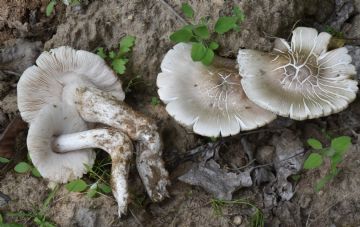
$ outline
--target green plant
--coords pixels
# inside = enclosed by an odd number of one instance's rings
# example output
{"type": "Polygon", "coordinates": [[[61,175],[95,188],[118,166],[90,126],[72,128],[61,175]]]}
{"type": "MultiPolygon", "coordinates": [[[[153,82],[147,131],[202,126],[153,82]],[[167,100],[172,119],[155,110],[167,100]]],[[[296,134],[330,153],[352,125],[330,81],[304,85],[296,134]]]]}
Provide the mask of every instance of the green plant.
{"type": "Polygon", "coordinates": [[[19,162],[14,168],[15,172],[20,173],[26,173],[31,172],[33,176],[37,177],[41,177],[41,175],[35,166],[33,165],[30,157],[28,153],[27,158],[27,162],[19,162]]]}
{"type": "Polygon", "coordinates": [[[105,60],[109,62],[116,73],[120,75],[125,73],[126,67],[128,60],[127,56],[131,51],[135,43],[135,37],[131,36],[126,36],[122,38],[121,38],[119,42],[119,46],[117,51],[112,50],[107,52],[101,47],[97,49],[97,54],[105,60]]]}
{"type": "Polygon", "coordinates": [[[183,13],[191,22],[191,24],[185,26],[176,31],[170,35],[170,40],[176,43],[184,42],[185,43],[192,43],[191,55],[192,61],[201,61],[205,65],[210,65],[215,57],[214,51],[219,48],[219,44],[211,39],[214,35],[221,35],[232,30],[236,31],[240,31],[240,27],[239,24],[243,22],[245,18],[244,14],[238,6],[234,8],[231,16],[227,16],[219,17],[215,24],[213,30],[210,30],[208,20],[207,18],[201,18],[199,22],[195,22],[194,17],[194,11],[189,4],[183,3],[181,8],[183,13]]]}
{"type": "Polygon", "coordinates": [[[344,155],[348,150],[351,144],[351,138],[347,136],[341,136],[331,139],[330,147],[324,147],[321,142],[313,138],[308,139],[307,142],[312,149],[312,151],[305,161],[303,168],[309,170],[318,168],[323,165],[325,159],[330,159],[330,167],[325,176],[316,183],[315,188],[316,191],[319,191],[339,173],[341,169],[340,169],[339,165],[343,160],[344,155]]]}
{"type": "Polygon", "coordinates": [[[65,187],[68,191],[75,192],[82,192],[87,191],[87,196],[91,198],[92,198],[99,194],[106,194],[111,193],[112,190],[108,182],[110,181],[110,175],[109,171],[111,171],[105,167],[110,166],[111,162],[107,159],[103,159],[97,162],[96,162],[92,169],[89,165],[85,165],[87,169],[90,180],[94,180],[94,183],[87,184],[84,180],[80,179],[79,179],[72,181],[65,185],[65,187]]]}
{"type": "Polygon", "coordinates": [[[160,104],[160,100],[156,97],[152,97],[151,102],[152,105],[155,106],[159,105],[160,104]]]}
{"type": "MultiPolygon", "coordinates": [[[[53,199],[54,198],[59,187],[55,185],[55,188],[50,192],[48,196],[45,200],[40,208],[35,209],[35,211],[27,212],[19,211],[21,212],[13,212],[15,213],[9,212],[8,215],[10,216],[23,218],[32,219],[33,222],[39,227],[55,227],[57,226],[53,223],[47,220],[47,212],[50,204],[53,199]]],[[[22,226],[24,225],[16,224],[10,224],[12,225],[6,224],[8,225],[4,225],[4,227],[17,227],[22,226]]],[[[0,226],[3,227],[3,224],[2,226],[0,221],[0,226]]]]}
{"type": "Polygon", "coordinates": [[[9,163],[11,161],[9,159],[2,157],[0,157],[0,163],[3,164],[9,163]]]}
{"type": "MultiPolygon", "coordinates": [[[[45,16],[50,16],[54,10],[54,9],[58,2],[57,0],[51,0],[48,4],[46,8],[45,14],[47,15],[45,16]]],[[[80,4],[80,0],[63,0],[62,2],[67,5],[76,5],[80,4]]]]}
{"type": "Polygon", "coordinates": [[[229,205],[245,205],[250,207],[254,209],[255,210],[251,217],[250,218],[250,226],[253,227],[263,227],[265,222],[264,221],[264,215],[260,209],[258,208],[253,204],[245,200],[240,199],[234,200],[229,200],[212,199],[210,203],[211,203],[213,209],[215,214],[219,216],[223,214],[222,211],[223,207],[229,205]]]}

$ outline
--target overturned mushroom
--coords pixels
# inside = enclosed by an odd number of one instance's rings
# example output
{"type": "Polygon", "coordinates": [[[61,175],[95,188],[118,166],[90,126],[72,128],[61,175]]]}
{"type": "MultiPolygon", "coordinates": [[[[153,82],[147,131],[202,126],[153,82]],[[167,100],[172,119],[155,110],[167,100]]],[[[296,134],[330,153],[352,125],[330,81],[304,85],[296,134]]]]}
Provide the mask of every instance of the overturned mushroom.
{"type": "MultiPolygon", "coordinates": [[[[18,101],[19,109],[24,120],[31,123],[36,118],[40,110],[49,104],[62,104],[62,108],[66,110],[68,114],[71,114],[71,118],[89,122],[99,123],[103,123],[118,129],[137,142],[137,166],[140,176],[151,199],[155,201],[162,200],[167,194],[166,186],[169,184],[168,175],[161,157],[162,144],[155,123],[150,120],[146,117],[134,111],[123,102],[124,96],[120,82],[114,73],[99,56],[85,51],[76,51],[69,47],[60,47],[47,52],[42,53],[36,61],[37,66],[33,66],[27,69],[22,76],[18,84],[18,101]]],[[[73,129],[65,133],[74,133],[83,131],[89,128],[73,129]]]]}
{"type": "Polygon", "coordinates": [[[238,59],[240,73],[243,77],[241,83],[247,96],[256,104],[279,115],[298,120],[311,119],[336,113],[346,108],[350,102],[354,100],[358,89],[357,82],[351,78],[356,73],[355,68],[351,63],[351,57],[347,54],[347,50],[345,47],[332,50],[327,52],[327,47],[331,37],[328,33],[323,32],[319,34],[314,28],[299,27],[294,30],[290,47],[286,40],[282,39],[276,39],[274,48],[272,53],[268,53],[252,50],[239,50],[238,59]]]}
{"type": "Polygon", "coordinates": [[[119,209],[119,216],[126,211],[128,194],[127,189],[127,179],[129,168],[129,164],[132,154],[132,144],[130,139],[124,134],[118,130],[114,129],[95,129],[68,134],[66,134],[69,130],[73,132],[72,128],[78,119],[70,118],[66,110],[60,105],[49,105],[42,108],[35,119],[31,122],[28,133],[27,144],[30,156],[33,162],[43,177],[59,182],[66,182],[71,178],[80,176],[83,171],[84,161],[88,163],[87,156],[85,149],[94,148],[99,148],[108,152],[112,159],[111,182],[113,194],[117,201],[119,209]],[[69,176],[69,174],[77,174],[74,176],[69,176]]]}
{"type": "Polygon", "coordinates": [[[190,57],[191,45],[180,43],[167,53],[164,58],[161,65],[162,72],[158,75],[157,79],[158,93],[162,101],[167,104],[166,109],[170,115],[174,117],[177,121],[186,126],[192,126],[195,133],[206,136],[214,136],[212,137],[234,135],[243,130],[250,130],[264,125],[274,119],[275,115],[257,106],[248,99],[243,91],[240,81],[241,78],[235,67],[236,62],[225,58],[216,57],[212,66],[207,67],[198,62],[194,62],[190,57]]]}

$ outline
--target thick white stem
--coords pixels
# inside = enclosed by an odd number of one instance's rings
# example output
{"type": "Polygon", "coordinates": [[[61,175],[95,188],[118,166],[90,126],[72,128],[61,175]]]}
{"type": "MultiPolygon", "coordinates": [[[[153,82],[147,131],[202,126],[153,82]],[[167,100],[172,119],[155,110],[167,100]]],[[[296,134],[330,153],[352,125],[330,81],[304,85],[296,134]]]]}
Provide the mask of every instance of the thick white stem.
{"type": "Polygon", "coordinates": [[[110,94],[94,88],[78,88],[76,96],[76,104],[81,117],[88,122],[99,122],[121,130],[121,131],[125,133],[133,140],[137,141],[137,160],[136,158],[138,172],[149,195],[153,201],[160,201],[169,195],[166,188],[169,184],[168,173],[164,167],[164,163],[161,157],[162,152],[162,143],[158,133],[156,124],[146,117],[132,109],[123,102],[119,101],[110,94]]]}
{"type": "Polygon", "coordinates": [[[111,184],[114,196],[117,201],[119,216],[126,211],[128,200],[128,194],[127,179],[129,170],[129,166],[133,151],[133,147],[130,139],[123,133],[118,130],[112,129],[95,129],[71,134],[62,135],[54,139],[53,143],[54,151],[61,153],[64,152],[71,152],[72,150],[76,150],[88,148],[99,148],[110,154],[112,160],[111,179],[111,184]]]}

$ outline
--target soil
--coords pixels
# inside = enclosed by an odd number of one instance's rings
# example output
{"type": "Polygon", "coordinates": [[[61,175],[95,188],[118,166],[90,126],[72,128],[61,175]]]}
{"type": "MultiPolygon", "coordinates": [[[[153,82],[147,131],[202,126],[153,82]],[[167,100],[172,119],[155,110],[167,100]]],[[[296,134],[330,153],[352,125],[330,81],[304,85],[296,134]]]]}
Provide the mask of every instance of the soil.
{"type": "MultiPolygon", "coordinates": [[[[156,1],[92,0],[84,1],[78,6],[66,6],[59,2],[50,17],[44,16],[48,0],[0,0],[0,129],[2,132],[18,112],[16,102],[16,82],[21,74],[34,60],[42,48],[46,50],[63,45],[95,52],[97,47],[116,48],[120,38],[128,34],[136,37],[136,44],[130,57],[128,70],[122,78],[124,85],[139,74],[141,83],[132,88],[126,95],[126,102],[139,111],[155,119],[164,142],[163,158],[169,171],[172,184],[169,188],[170,198],[160,203],[153,203],[148,199],[133,163],[129,179],[131,199],[127,214],[120,218],[117,215],[117,205],[111,194],[88,198],[85,193],[70,193],[62,185],[46,210],[46,219],[58,226],[237,226],[249,226],[254,208],[244,205],[225,205],[219,215],[210,203],[214,196],[202,188],[183,183],[177,178],[202,161],[202,154],[193,154],[191,150],[212,141],[194,134],[174,121],[167,113],[163,104],[153,106],[151,102],[152,97],[156,97],[156,78],[164,55],[172,46],[169,35],[184,24],[172,10],[181,13],[181,0],[156,1]],[[32,44],[9,53],[4,51],[8,47],[23,45],[25,41],[32,44]],[[29,58],[21,58],[24,49],[32,51],[29,58]],[[25,64],[7,64],[16,61],[25,64]]],[[[282,185],[280,170],[282,166],[270,165],[252,173],[254,185],[237,190],[233,195],[233,199],[245,199],[259,208],[264,214],[266,226],[360,226],[360,136],[360,102],[358,98],[343,112],[324,118],[299,122],[280,118],[264,128],[219,140],[221,148],[214,157],[221,167],[230,172],[247,165],[254,156],[257,161],[255,165],[276,162],[281,152],[294,153],[296,149],[310,150],[305,144],[308,138],[316,138],[325,143],[329,143],[322,130],[333,136],[344,135],[351,136],[353,145],[346,155],[340,174],[319,192],[314,191],[314,184],[326,174],[327,165],[317,170],[307,171],[289,170],[291,175],[299,175],[300,179],[294,180],[286,175],[286,186],[282,185]],[[292,195],[290,199],[284,199],[288,194],[292,195]]],[[[300,25],[314,27],[323,31],[329,24],[343,33],[356,56],[360,51],[360,0],[286,0],[228,1],[216,0],[206,1],[188,0],[189,4],[195,9],[197,19],[210,15],[210,24],[214,24],[214,18],[229,14],[234,5],[238,5],[245,13],[246,19],[238,33],[232,32],[221,37],[214,37],[220,44],[219,55],[234,59],[240,47],[267,51],[272,48],[274,37],[289,38],[292,28],[300,25]]],[[[9,196],[11,201],[4,205],[0,202],[0,212],[7,223],[14,222],[30,226],[36,226],[32,218],[11,215],[11,213],[34,212],[40,208],[51,191],[46,181],[28,174],[18,174],[9,169],[0,180],[0,192],[9,196]]],[[[18,151],[25,146],[25,135],[20,134],[18,151]]],[[[291,161],[301,164],[305,156],[299,156],[291,161]]],[[[354,63],[360,70],[359,57],[354,56],[354,63]]],[[[88,176],[84,180],[91,182],[88,176]]]]}

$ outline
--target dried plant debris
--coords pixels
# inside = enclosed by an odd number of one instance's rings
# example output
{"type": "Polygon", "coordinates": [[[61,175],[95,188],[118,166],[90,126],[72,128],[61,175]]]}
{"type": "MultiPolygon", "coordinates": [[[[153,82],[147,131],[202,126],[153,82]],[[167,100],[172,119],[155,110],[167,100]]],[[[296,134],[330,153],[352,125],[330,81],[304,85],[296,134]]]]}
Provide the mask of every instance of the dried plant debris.
{"type": "MultiPolygon", "coordinates": [[[[279,196],[281,200],[289,200],[293,197],[294,193],[293,185],[286,179],[290,176],[296,174],[301,170],[304,159],[303,155],[304,153],[303,143],[301,141],[292,131],[286,129],[280,136],[274,135],[271,140],[271,144],[275,147],[275,151],[274,166],[276,173],[276,181],[272,182],[269,186],[275,191],[277,196],[279,196]]],[[[265,193],[265,197],[269,194],[269,190],[265,193]]]]}
{"type": "Polygon", "coordinates": [[[36,59],[41,51],[43,46],[41,42],[32,42],[22,39],[18,39],[13,42],[6,43],[4,48],[0,49],[0,69],[3,73],[13,75],[20,76],[23,71],[30,66],[33,65],[36,59]]]}
{"type": "Polygon", "coordinates": [[[212,158],[218,150],[220,146],[211,146],[207,144],[201,147],[201,150],[208,148],[208,150],[202,155],[202,162],[194,163],[190,170],[185,174],[179,177],[179,180],[189,184],[199,186],[219,199],[230,200],[232,199],[232,193],[239,189],[243,187],[249,187],[253,185],[252,180],[250,175],[251,169],[238,173],[229,172],[226,170],[221,168],[219,164],[212,158]]]}

